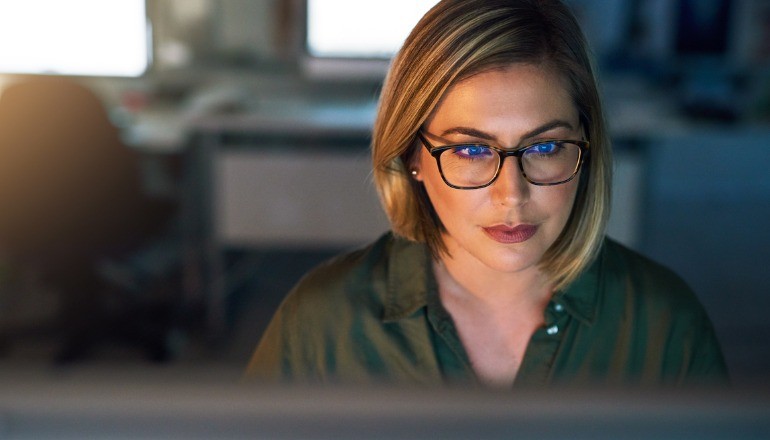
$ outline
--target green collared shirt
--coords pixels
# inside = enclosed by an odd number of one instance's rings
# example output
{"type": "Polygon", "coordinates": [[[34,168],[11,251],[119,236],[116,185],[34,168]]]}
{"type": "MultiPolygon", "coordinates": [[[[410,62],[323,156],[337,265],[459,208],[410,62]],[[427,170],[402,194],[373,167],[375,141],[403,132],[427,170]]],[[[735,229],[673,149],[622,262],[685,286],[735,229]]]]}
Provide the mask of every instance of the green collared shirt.
{"type": "MultiPolygon", "coordinates": [[[[450,315],[441,304],[427,246],[386,234],[369,247],[334,259],[307,274],[285,299],[268,327],[249,364],[246,377],[294,382],[429,384],[479,384],[450,315]]],[[[680,385],[726,381],[726,366],[710,321],[692,291],[674,273],[607,238],[596,261],[565,291],[556,293],[545,310],[545,324],[533,334],[515,379],[514,387],[561,385],[680,385]]]]}

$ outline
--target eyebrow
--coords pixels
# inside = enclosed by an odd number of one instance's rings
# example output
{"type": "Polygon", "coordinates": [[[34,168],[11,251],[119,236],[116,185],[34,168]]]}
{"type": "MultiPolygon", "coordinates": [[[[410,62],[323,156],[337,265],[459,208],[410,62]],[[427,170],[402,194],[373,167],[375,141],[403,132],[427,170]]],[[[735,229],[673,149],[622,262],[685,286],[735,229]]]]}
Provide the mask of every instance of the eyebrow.
{"type": "MultiPolygon", "coordinates": [[[[439,136],[443,137],[454,134],[459,134],[474,137],[485,140],[498,142],[497,138],[493,135],[477,129],[468,127],[453,127],[442,132],[439,136]]],[[[566,128],[570,130],[575,130],[575,127],[569,122],[562,120],[553,120],[525,133],[521,138],[522,140],[531,138],[556,128],[566,128]]]]}

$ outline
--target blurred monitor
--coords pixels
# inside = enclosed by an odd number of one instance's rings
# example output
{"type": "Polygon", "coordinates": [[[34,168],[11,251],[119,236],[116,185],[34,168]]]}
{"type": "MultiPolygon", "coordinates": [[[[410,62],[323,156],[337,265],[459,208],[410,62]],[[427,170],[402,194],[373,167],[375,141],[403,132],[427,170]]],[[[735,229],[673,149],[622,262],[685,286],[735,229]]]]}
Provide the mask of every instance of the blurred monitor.
{"type": "Polygon", "coordinates": [[[675,30],[672,49],[677,60],[677,71],[683,77],[680,86],[680,104],[685,114],[692,117],[712,120],[733,121],[738,117],[740,112],[736,104],[739,93],[731,76],[736,68],[737,49],[734,45],[735,39],[734,5],[732,0],[678,0],[675,15],[675,30]]]}
{"type": "Polygon", "coordinates": [[[543,392],[520,390],[513,393],[463,389],[441,390],[425,386],[408,389],[391,388],[299,387],[280,388],[247,384],[231,385],[203,381],[180,383],[178,378],[146,382],[131,381],[119,375],[107,383],[102,380],[86,382],[69,380],[36,382],[4,381],[0,401],[0,432],[3,438],[26,439],[134,438],[183,439],[198,438],[257,439],[416,439],[423,440],[502,439],[594,440],[615,439],[766,439],[770,430],[767,396],[756,392],[641,392],[593,389],[582,392],[566,389],[543,392]]]}
{"type": "Polygon", "coordinates": [[[730,49],[732,5],[730,0],[680,0],[678,5],[675,40],[675,51],[677,55],[686,57],[697,56],[712,56],[721,57],[727,55],[730,49]]]}
{"type": "Polygon", "coordinates": [[[151,36],[145,9],[145,0],[16,0],[0,0],[0,73],[80,75],[85,76],[129,77],[141,76],[149,66],[151,58],[151,36]]]}
{"type": "Polygon", "coordinates": [[[304,74],[313,79],[359,79],[380,80],[385,76],[390,58],[396,53],[414,26],[425,13],[435,4],[438,0],[304,0],[304,49],[301,62],[304,74]]]}
{"type": "Polygon", "coordinates": [[[706,66],[723,70],[736,69],[743,65],[748,55],[744,50],[757,30],[753,17],[756,13],[758,2],[729,0],[651,0],[637,6],[636,12],[642,16],[640,25],[642,29],[637,37],[646,48],[649,58],[681,72],[702,69],[706,66]]]}

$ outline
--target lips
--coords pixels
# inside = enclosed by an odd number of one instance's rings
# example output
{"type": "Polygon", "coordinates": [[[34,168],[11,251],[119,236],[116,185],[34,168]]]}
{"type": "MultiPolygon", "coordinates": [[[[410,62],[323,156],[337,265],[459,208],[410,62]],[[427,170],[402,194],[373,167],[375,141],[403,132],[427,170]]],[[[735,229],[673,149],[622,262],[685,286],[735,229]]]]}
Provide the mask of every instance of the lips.
{"type": "Polygon", "coordinates": [[[521,224],[514,227],[503,225],[499,225],[483,228],[484,232],[492,239],[500,243],[508,244],[525,242],[533,236],[538,231],[538,225],[521,224]]]}

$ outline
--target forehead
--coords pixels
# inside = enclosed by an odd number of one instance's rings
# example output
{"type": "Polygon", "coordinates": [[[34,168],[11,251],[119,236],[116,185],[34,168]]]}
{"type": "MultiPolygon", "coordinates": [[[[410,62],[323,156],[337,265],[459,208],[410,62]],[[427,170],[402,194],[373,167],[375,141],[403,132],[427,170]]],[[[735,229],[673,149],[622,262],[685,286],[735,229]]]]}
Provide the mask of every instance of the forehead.
{"type": "Polygon", "coordinates": [[[508,124],[520,124],[522,129],[536,125],[540,125],[553,119],[562,119],[577,123],[578,112],[567,86],[567,82],[551,68],[539,65],[518,63],[480,72],[460,80],[448,88],[425,122],[429,125],[436,123],[445,124],[469,124],[476,127],[495,124],[504,121],[508,124]]]}

